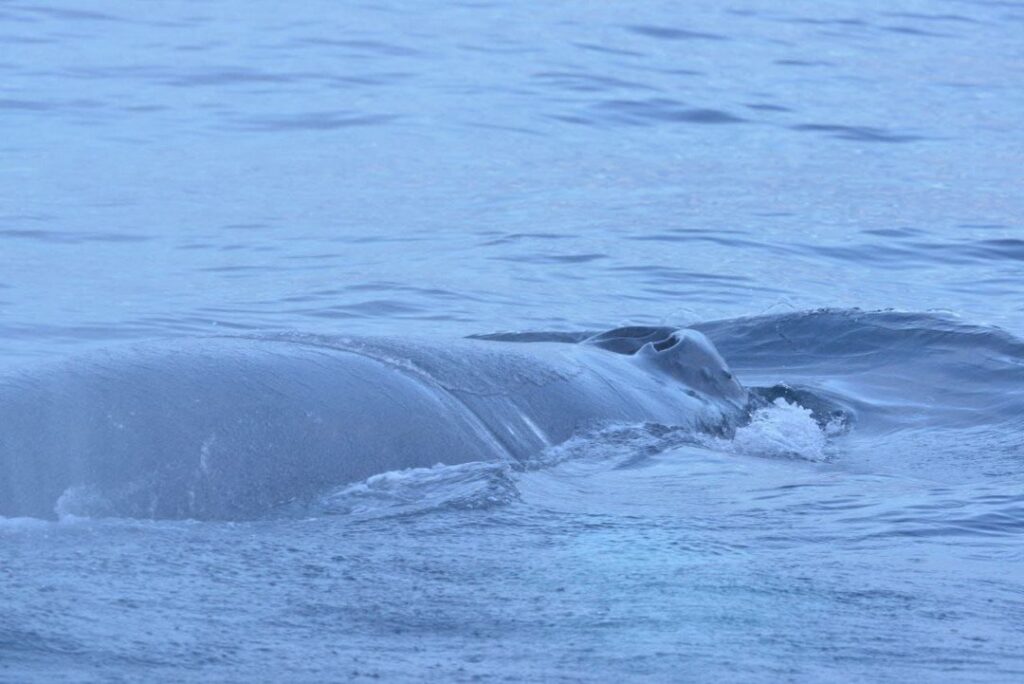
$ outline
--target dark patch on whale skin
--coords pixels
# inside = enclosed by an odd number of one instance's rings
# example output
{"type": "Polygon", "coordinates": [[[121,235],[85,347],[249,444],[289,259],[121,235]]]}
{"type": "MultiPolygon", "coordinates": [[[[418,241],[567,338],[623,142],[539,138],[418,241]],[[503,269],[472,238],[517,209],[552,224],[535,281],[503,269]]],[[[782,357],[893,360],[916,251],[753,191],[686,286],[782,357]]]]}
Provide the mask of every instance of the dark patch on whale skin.
{"type": "Polygon", "coordinates": [[[594,332],[510,332],[500,332],[468,335],[465,339],[486,341],[520,343],[543,342],[548,342],[568,344],[575,344],[584,341],[593,336],[594,332]]]}

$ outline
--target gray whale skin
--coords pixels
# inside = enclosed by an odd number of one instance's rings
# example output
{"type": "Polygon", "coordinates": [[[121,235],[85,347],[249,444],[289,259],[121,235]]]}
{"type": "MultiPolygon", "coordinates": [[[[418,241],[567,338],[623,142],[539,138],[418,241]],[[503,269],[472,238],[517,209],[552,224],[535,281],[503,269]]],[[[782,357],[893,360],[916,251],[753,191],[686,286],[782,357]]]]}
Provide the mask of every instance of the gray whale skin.
{"type": "Polygon", "coordinates": [[[697,331],[636,327],[616,329],[594,336],[497,335],[438,344],[401,338],[331,338],[304,336],[175,340],[115,348],[0,378],[0,516],[53,517],[61,496],[75,490],[104,501],[108,514],[134,517],[230,519],[257,515],[280,504],[390,470],[488,460],[522,462],[580,432],[614,422],[655,422],[729,434],[745,414],[748,398],[710,342],[697,331]]]}

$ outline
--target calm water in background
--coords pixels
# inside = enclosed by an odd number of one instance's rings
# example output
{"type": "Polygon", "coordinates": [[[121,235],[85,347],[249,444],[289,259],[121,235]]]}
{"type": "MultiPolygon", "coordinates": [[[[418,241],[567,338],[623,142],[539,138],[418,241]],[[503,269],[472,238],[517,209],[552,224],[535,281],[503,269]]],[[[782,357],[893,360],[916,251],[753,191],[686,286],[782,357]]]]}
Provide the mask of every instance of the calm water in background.
{"type": "Polygon", "coordinates": [[[676,679],[1017,680],[1024,676],[1024,604],[1021,386],[1024,363],[1024,137],[1024,2],[941,1],[735,3],[486,3],[0,2],[0,369],[18,369],[133,339],[219,333],[409,334],[450,337],[500,330],[592,330],[627,323],[688,325],[755,315],[776,316],[755,330],[724,323],[711,336],[746,383],[802,380],[852,397],[889,425],[825,439],[781,409],[737,444],[695,445],[629,429],[583,440],[549,468],[513,474],[481,466],[399,475],[333,493],[307,515],[235,524],[94,519],[0,522],[0,679],[273,679],[420,678],[676,679]],[[863,341],[817,348],[799,362],[757,354],[782,327],[809,339],[850,340],[887,320],[842,313],[802,316],[814,308],[948,312],[963,324],[921,316],[901,325],[916,332],[868,345],[879,361],[861,385],[850,371],[868,355],[863,341]],[[915,369],[901,390],[879,379],[906,364],[915,369]]]}

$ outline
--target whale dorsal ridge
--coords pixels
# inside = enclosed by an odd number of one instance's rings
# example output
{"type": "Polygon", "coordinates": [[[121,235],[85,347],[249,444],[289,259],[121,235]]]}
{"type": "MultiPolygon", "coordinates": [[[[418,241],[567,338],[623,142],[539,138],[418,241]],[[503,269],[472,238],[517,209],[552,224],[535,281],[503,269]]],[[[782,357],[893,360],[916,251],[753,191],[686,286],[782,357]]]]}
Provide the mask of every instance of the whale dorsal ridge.
{"type": "Polygon", "coordinates": [[[586,343],[611,351],[622,354],[631,355],[636,354],[644,345],[651,343],[659,345],[664,343],[671,338],[676,329],[669,327],[628,326],[613,329],[593,336],[585,340],[586,343]]]}

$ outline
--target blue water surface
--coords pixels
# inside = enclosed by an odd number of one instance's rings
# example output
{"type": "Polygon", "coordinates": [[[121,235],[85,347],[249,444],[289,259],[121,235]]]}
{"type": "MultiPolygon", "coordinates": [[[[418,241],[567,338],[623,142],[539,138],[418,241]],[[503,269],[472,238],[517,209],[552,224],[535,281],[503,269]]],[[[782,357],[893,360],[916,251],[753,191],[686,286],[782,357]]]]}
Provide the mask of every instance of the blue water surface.
{"type": "Polygon", "coordinates": [[[536,466],[519,471],[484,463],[391,473],[354,485],[326,486],[320,499],[255,519],[210,522],[118,517],[77,489],[54,503],[54,519],[0,518],[0,681],[31,681],[1020,681],[1024,676],[1024,175],[1024,2],[987,0],[651,2],[327,2],[1,0],[0,16],[0,373],[16,373],[130,342],[211,335],[412,335],[441,340],[504,331],[595,331],[630,323],[700,328],[747,386],[799,385],[848,409],[843,425],[813,420],[797,394],[780,398],[729,440],[681,435],[671,426],[614,426],[555,447],[536,466]]]}

